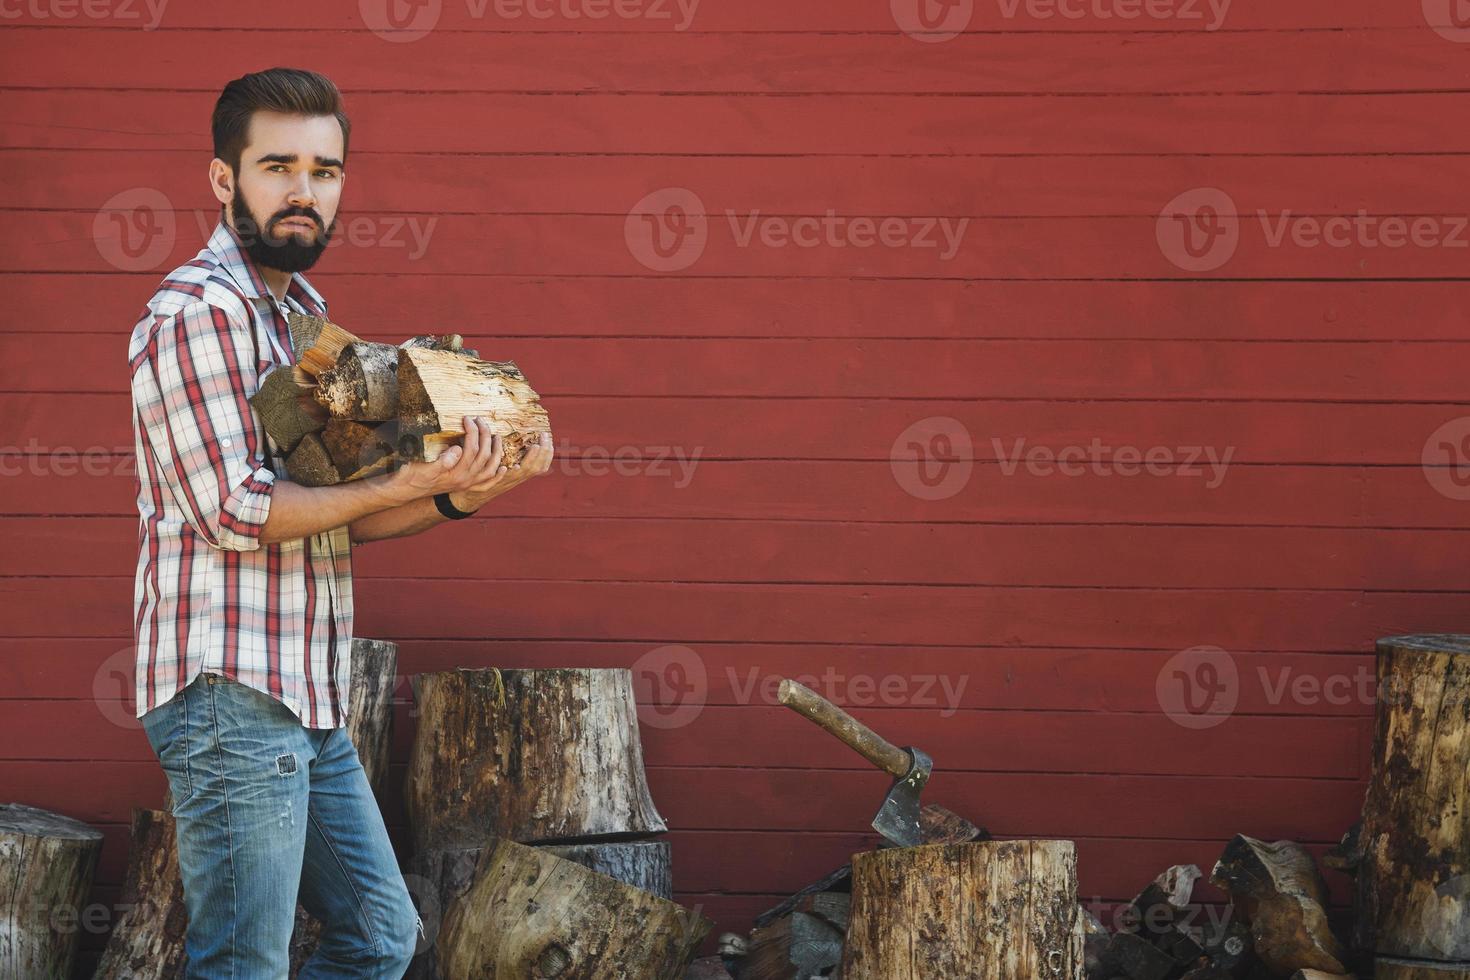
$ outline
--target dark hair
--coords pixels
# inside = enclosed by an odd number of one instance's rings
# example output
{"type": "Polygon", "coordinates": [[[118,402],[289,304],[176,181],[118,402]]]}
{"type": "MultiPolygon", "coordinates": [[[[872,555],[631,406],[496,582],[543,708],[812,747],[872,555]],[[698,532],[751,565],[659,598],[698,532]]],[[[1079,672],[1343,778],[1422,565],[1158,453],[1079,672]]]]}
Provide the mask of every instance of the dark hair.
{"type": "Polygon", "coordinates": [[[212,127],[214,154],[228,164],[238,178],[241,159],[248,137],[249,122],[253,113],[261,110],[312,116],[335,115],[342,130],[344,165],[350,132],[350,123],[344,111],[340,92],[331,80],[321,74],[306,70],[277,67],[236,78],[226,85],[215,106],[212,117],[212,127]]]}

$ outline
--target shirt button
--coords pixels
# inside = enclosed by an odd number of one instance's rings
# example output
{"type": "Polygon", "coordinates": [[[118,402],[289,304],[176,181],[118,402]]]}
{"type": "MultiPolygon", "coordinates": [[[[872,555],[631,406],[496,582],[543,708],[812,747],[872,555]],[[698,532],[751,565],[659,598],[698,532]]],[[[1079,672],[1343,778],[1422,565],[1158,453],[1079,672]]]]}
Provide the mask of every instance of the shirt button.
{"type": "Polygon", "coordinates": [[[223,448],[227,448],[231,447],[232,441],[228,438],[222,439],[221,445],[223,448]]]}

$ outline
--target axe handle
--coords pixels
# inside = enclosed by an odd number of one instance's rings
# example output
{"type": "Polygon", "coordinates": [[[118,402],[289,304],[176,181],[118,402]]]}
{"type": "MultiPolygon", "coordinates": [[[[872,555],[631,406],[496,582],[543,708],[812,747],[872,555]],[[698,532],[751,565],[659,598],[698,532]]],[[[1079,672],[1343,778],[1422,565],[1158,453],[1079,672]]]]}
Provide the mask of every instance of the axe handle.
{"type": "Polygon", "coordinates": [[[797,712],[828,732],[896,779],[906,775],[912,763],[911,753],[890,743],[843,710],[807,687],[788,678],[782,678],[777,696],[781,703],[797,712]]]}

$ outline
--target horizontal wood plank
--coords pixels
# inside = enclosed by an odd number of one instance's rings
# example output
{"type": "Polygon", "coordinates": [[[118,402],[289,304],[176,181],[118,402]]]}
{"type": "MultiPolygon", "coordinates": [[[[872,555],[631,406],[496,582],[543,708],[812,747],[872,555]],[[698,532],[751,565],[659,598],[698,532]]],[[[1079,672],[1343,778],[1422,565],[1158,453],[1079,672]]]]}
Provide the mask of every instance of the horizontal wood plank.
{"type": "MultiPolygon", "coordinates": [[[[1004,154],[1399,153],[1464,153],[1470,150],[1470,134],[1446,122],[1464,115],[1470,93],[1342,94],[1108,96],[957,96],[938,99],[903,95],[739,96],[463,94],[448,100],[436,94],[358,94],[353,101],[354,148],[379,151],[431,146],[435,152],[726,154],[1004,154]],[[494,125],[466,124],[466,120],[494,120],[494,125]]],[[[208,118],[216,93],[11,90],[0,107],[0,146],[36,148],[208,150],[208,128],[192,121],[208,118]]]]}
{"type": "MultiPolygon", "coordinates": [[[[1187,590],[839,585],[559,582],[504,581],[496,584],[491,602],[482,583],[472,580],[371,579],[355,589],[356,627],[365,635],[444,638],[490,633],[504,638],[627,639],[675,643],[744,641],[958,645],[983,637],[992,642],[1028,646],[1161,646],[1184,648],[1202,644],[1262,650],[1371,650],[1377,637],[1413,632],[1453,632],[1466,602],[1460,593],[1246,590],[1187,590]]],[[[0,597],[11,610],[10,628],[16,636],[128,637],[132,628],[132,578],[0,578],[0,597]]]]}
{"type": "MultiPolygon", "coordinates": [[[[716,33],[685,31],[542,33],[432,31],[414,44],[411,58],[394,58],[382,38],[368,31],[337,34],[325,48],[317,32],[295,29],[273,31],[271,50],[281,64],[313,64],[351,97],[363,92],[447,92],[837,93],[1054,94],[1439,91],[1470,88],[1470,54],[1426,28],[1296,32],[1188,31],[1145,33],[966,33],[939,44],[919,44],[894,26],[890,31],[858,34],[716,33]]],[[[219,48],[214,32],[177,29],[123,32],[70,28],[58,31],[21,30],[0,73],[0,89],[215,90],[214,79],[235,77],[259,68],[257,52],[240,44],[219,48]],[[117,66],[104,76],[87,69],[99,62],[117,66]],[[65,43],[67,59],[50,55],[57,43],[65,43]]]]}

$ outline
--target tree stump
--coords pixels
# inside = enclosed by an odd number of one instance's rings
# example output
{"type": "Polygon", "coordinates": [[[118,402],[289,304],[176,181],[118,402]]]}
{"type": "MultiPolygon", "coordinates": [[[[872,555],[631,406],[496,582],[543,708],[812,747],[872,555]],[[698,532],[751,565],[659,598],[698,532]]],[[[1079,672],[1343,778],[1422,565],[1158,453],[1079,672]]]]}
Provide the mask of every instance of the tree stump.
{"type": "Polygon", "coordinates": [[[565,845],[543,845],[539,848],[556,856],[650,893],[666,900],[673,900],[671,845],[666,841],[614,841],[565,845]]]}
{"type": "Polygon", "coordinates": [[[1405,636],[1382,639],[1377,643],[1378,704],[1373,766],[1356,847],[1363,857],[1357,869],[1355,946],[1386,956],[1414,960],[1470,963],[1470,784],[1465,776],[1470,767],[1470,636],[1405,636]]]}
{"type": "Polygon", "coordinates": [[[101,832],[77,820],[23,804],[0,804],[0,976],[42,980],[70,978],[80,932],[78,924],[90,892],[103,839],[101,832]]]}
{"type": "MultiPolygon", "coordinates": [[[[444,849],[416,853],[409,862],[406,879],[422,920],[426,937],[405,976],[406,980],[436,980],[442,976],[438,953],[445,912],[472,884],[479,859],[496,838],[486,838],[487,847],[444,849]]],[[[671,846],[665,841],[616,841],[567,845],[541,845],[539,849],[665,899],[672,900],[671,846]]]]}
{"type": "Polygon", "coordinates": [[[1470,963],[1439,962],[1420,960],[1410,960],[1391,957],[1379,957],[1375,959],[1373,976],[1374,980],[1470,980],[1470,963]]]}
{"type": "Polygon", "coordinates": [[[663,832],[668,828],[655,808],[646,783],[631,674],[627,668],[537,670],[460,669],[412,676],[418,722],[405,779],[405,802],[417,852],[483,847],[491,835],[521,842],[572,842],[585,838],[637,838],[663,832]]]}
{"type": "Polygon", "coordinates": [[[95,980],[170,980],[181,975],[186,955],[184,942],[187,918],[178,863],[174,819],[167,811],[134,808],[132,812],[129,860],[120,901],[123,911],[114,926],[95,973],[95,980]]]}
{"type": "Polygon", "coordinates": [[[1081,980],[1083,965],[1083,922],[1077,901],[1075,847],[1067,840],[1021,840],[893,848],[853,856],[851,914],[841,968],[842,980],[894,980],[898,978],[983,977],[992,980],[1081,980]]]}
{"type": "MultiPolygon", "coordinates": [[[[388,641],[354,638],[351,645],[351,668],[346,727],[369,782],[379,793],[388,770],[392,717],[392,699],[397,677],[397,645],[388,641]]],[[[322,926],[298,904],[296,911],[296,925],[291,944],[291,977],[295,976],[319,944],[322,926]]]]}
{"type": "Polygon", "coordinates": [[[698,913],[555,856],[546,850],[499,839],[481,855],[470,888],[449,907],[441,934],[440,955],[444,976],[450,980],[611,980],[680,980],[712,923],[698,913]]]}

